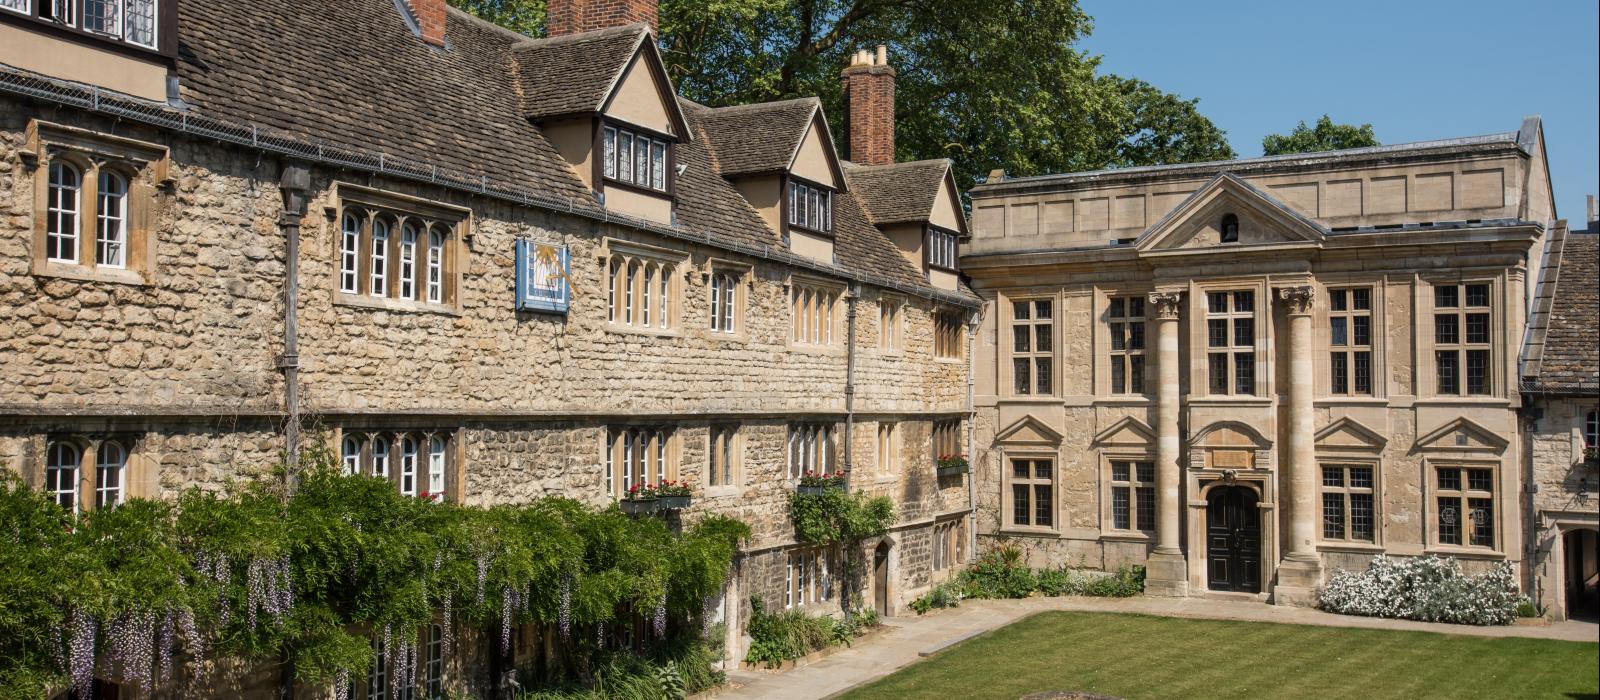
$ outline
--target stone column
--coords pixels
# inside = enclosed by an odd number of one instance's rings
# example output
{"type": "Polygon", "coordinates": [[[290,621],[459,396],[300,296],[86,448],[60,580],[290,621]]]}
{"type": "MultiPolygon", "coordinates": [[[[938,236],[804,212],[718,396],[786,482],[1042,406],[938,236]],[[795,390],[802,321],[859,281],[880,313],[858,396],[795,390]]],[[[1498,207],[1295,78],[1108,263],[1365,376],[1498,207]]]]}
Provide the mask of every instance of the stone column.
{"type": "Polygon", "coordinates": [[[1183,515],[1180,501],[1181,473],[1179,465],[1180,449],[1180,409],[1179,320],[1182,298],[1181,292],[1157,292],[1149,295],[1149,308],[1154,311],[1157,375],[1156,431],[1157,435],[1156,474],[1158,496],[1156,545],[1146,563],[1146,593],[1155,596],[1185,596],[1187,592],[1187,568],[1180,540],[1180,525],[1183,515]]]}
{"type": "Polygon", "coordinates": [[[1314,448],[1314,383],[1312,339],[1313,327],[1314,287],[1306,285],[1278,288],[1278,295],[1288,313],[1289,381],[1286,406],[1287,426],[1286,449],[1281,450],[1280,490],[1286,488],[1289,520],[1287,524],[1287,551],[1278,569],[1278,583],[1274,590],[1274,602],[1280,605],[1315,606],[1315,590],[1321,585],[1321,561],[1316,549],[1318,514],[1316,491],[1319,477],[1314,448]]]}

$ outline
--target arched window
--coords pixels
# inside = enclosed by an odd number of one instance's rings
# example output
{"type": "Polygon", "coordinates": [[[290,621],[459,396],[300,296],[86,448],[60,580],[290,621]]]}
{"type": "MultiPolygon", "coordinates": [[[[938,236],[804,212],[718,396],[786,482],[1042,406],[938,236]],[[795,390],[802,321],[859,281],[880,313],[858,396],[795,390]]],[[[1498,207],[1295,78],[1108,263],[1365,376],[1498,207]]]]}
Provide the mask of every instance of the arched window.
{"type": "Polygon", "coordinates": [[[359,293],[359,255],[360,251],[361,219],[357,214],[348,212],[343,217],[340,248],[340,291],[347,293],[359,293]]]}
{"type": "Polygon", "coordinates": [[[45,491],[60,505],[75,514],[78,510],[77,495],[79,469],[81,462],[80,452],[74,444],[63,442],[55,442],[48,445],[45,475],[45,491]]]}
{"type": "Polygon", "coordinates": [[[652,295],[655,287],[655,282],[658,266],[648,263],[644,265],[642,290],[644,290],[642,301],[642,312],[641,325],[648,328],[651,324],[652,295]]]}
{"type": "MultiPolygon", "coordinates": [[[[625,320],[628,325],[634,324],[635,310],[635,293],[636,281],[640,276],[640,266],[638,262],[629,263],[627,279],[625,281],[625,320]]],[[[647,294],[649,290],[643,290],[647,294]]]]}
{"type": "Polygon", "coordinates": [[[430,231],[428,238],[427,280],[426,298],[429,303],[443,303],[443,271],[445,234],[438,226],[430,231]]]}
{"type": "Polygon", "coordinates": [[[428,480],[427,492],[437,498],[441,499],[445,489],[445,464],[446,460],[445,441],[438,437],[429,437],[428,480]]]}
{"type": "Polygon", "coordinates": [[[404,227],[399,249],[399,298],[410,300],[416,298],[416,276],[417,270],[416,259],[420,233],[414,222],[407,222],[404,227]]]}
{"type": "Polygon", "coordinates": [[[71,164],[59,161],[50,163],[47,199],[46,222],[46,258],[54,262],[77,263],[79,259],[78,246],[81,182],[80,171],[71,164]]]}
{"type": "Polygon", "coordinates": [[[126,452],[119,443],[111,441],[102,442],[97,451],[96,475],[95,508],[113,507],[123,502],[124,490],[124,477],[126,466],[126,452]]]}
{"type": "Polygon", "coordinates": [[[96,212],[96,263],[103,266],[121,268],[126,266],[127,222],[127,205],[128,183],[120,174],[102,168],[98,177],[98,204],[96,212]]]}
{"type": "Polygon", "coordinates": [[[382,297],[387,296],[387,257],[389,238],[389,223],[382,218],[373,220],[371,240],[371,259],[369,289],[371,296],[382,297]]]}
{"type": "Polygon", "coordinates": [[[382,437],[377,437],[372,440],[372,475],[382,478],[389,478],[389,452],[390,448],[389,441],[382,437]]]}
{"type": "Polygon", "coordinates": [[[1220,226],[1221,234],[1220,239],[1222,243],[1234,243],[1239,241],[1239,222],[1237,216],[1233,214],[1227,214],[1222,218],[1220,226]]]}
{"type": "Polygon", "coordinates": [[[608,288],[608,319],[615,324],[619,319],[619,310],[617,302],[619,277],[622,265],[620,258],[613,257],[609,263],[608,288]]]}
{"type": "Polygon", "coordinates": [[[659,281],[658,327],[663,328],[668,327],[670,316],[668,309],[669,297],[669,285],[673,269],[672,265],[663,265],[660,270],[659,281]]]}
{"type": "Polygon", "coordinates": [[[343,438],[341,450],[341,458],[345,474],[352,476],[360,473],[361,443],[355,436],[343,438]]]}
{"type": "Polygon", "coordinates": [[[418,495],[416,490],[418,459],[418,448],[417,441],[409,435],[401,439],[400,483],[399,490],[403,495],[412,496],[418,495]]]}

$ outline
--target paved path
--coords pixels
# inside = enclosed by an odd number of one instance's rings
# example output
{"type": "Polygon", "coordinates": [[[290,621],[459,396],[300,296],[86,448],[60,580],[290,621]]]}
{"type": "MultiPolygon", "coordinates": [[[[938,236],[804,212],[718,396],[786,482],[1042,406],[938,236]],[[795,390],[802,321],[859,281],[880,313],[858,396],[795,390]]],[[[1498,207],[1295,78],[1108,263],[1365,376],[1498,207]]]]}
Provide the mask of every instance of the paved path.
{"type": "Polygon", "coordinates": [[[889,674],[920,659],[921,655],[1010,623],[1034,613],[1053,610],[1146,614],[1175,617],[1290,623],[1338,627],[1409,630],[1492,637],[1524,637],[1593,642],[1600,638],[1600,625],[1571,621],[1542,626],[1479,627],[1336,615],[1310,609],[1281,607],[1255,602],[1195,598],[1133,598],[1121,599],[1067,597],[965,602],[958,608],[886,619],[886,632],[812,664],[779,674],[757,670],[737,670],[729,673],[730,685],[712,693],[717,700],[812,700],[832,696],[889,674]]]}

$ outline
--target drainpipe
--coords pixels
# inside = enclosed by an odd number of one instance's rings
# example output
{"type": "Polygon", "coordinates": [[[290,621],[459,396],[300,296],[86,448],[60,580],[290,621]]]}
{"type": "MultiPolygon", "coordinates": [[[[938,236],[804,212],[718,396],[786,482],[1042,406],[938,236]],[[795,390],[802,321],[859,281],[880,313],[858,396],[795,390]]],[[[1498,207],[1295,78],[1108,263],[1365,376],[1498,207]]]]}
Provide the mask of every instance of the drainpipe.
{"type": "Polygon", "coordinates": [[[285,449],[288,487],[292,491],[297,484],[298,455],[300,436],[300,409],[298,371],[297,315],[298,295],[298,255],[302,220],[307,210],[307,193],[310,186],[309,169],[305,165],[297,163],[285,163],[280,178],[280,188],[283,200],[283,208],[277,225],[285,240],[284,319],[283,353],[277,358],[277,368],[283,373],[285,388],[285,449]]]}
{"type": "Polygon", "coordinates": [[[976,487],[975,482],[977,463],[976,459],[975,422],[976,417],[974,396],[976,361],[975,355],[977,330],[979,324],[980,312],[974,312],[969,318],[966,341],[969,366],[967,378],[966,397],[968,460],[967,486],[969,507],[967,517],[967,561],[972,561],[976,551],[977,539],[976,487]]]}
{"type": "Polygon", "coordinates": [[[860,292],[860,286],[852,284],[847,291],[846,303],[847,307],[847,371],[844,391],[845,401],[845,421],[843,435],[843,448],[844,470],[846,474],[846,489],[849,490],[849,475],[853,472],[852,451],[852,434],[854,419],[854,409],[857,319],[857,303],[860,292]]]}
{"type": "Polygon", "coordinates": [[[1539,528],[1539,515],[1535,506],[1535,498],[1538,488],[1535,478],[1533,438],[1538,429],[1538,422],[1543,416],[1543,408],[1526,392],[1521,395],[1523,405],[1517,412],[1518,424],[1523,428],[1520,433],[1523,468],[1523,486],[1520,500],[1525,519],[1523,538],[1524,554],[1523,577],[1525,589],[1536,605],[1543,605],[1541,581],[1536,569],[1542,564],[1540,558],[1542,533],[1539,528]]]}

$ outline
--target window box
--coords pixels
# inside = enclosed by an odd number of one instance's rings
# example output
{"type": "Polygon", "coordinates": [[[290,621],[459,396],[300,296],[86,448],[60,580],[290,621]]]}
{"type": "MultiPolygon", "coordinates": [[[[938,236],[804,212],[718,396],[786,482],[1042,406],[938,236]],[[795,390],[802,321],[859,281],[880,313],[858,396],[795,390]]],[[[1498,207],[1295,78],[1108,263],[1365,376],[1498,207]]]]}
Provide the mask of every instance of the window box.
{"type": "Polygon", "coordinates": [[[1600,448],[1588,447],[1583,450],[1583,464],[1592,469],[1600,466],[1600,448]]]}
{"type": "Polygon", "coordinates": [[[815,486],[801,485],[797,486],[796,490],[799,495],[822,495],[831,490],[843,490],[843,484],[835,486],[815,486]]]}
{"type": "Polygon", "coordinates": [[[957,476],[968,473],[969,469],[969,464],[966,458],[962,455],[946,455],[939,458],[936,465],[936,472],[938,477],[946,477],[957,476]]]}
{"type": "Polygon", "coordinates": [[[660,509],[665,510],[678,510],[687,509],[692,504],[692,497],[688,495],[677,495],[673,496],[663,496],[658,499],[660,509]]]}
{"type": "Polygon", "coordinates": [[[625,514],[632,516],[654,514],[661,506],[660,499],[652,497],[650,498],[632,498],[619,501],[619,506],[625,514]]]}
{"type": "Polygon", "coordinates": [[[667,481],[661,484],[657,490],[657,495],[660,508],[664,510],[679,510],[688,508],[692,501],[692,491],[686,483],[667,481]]]}
{"type": "Polygon", "coordinates": [[[842,490],[845,485],[845,477],[843,473],[825,474],[819,475],[808,473],[801,477],[796,491],[801,495],[821,495],[831,490],[842,490]]]}

